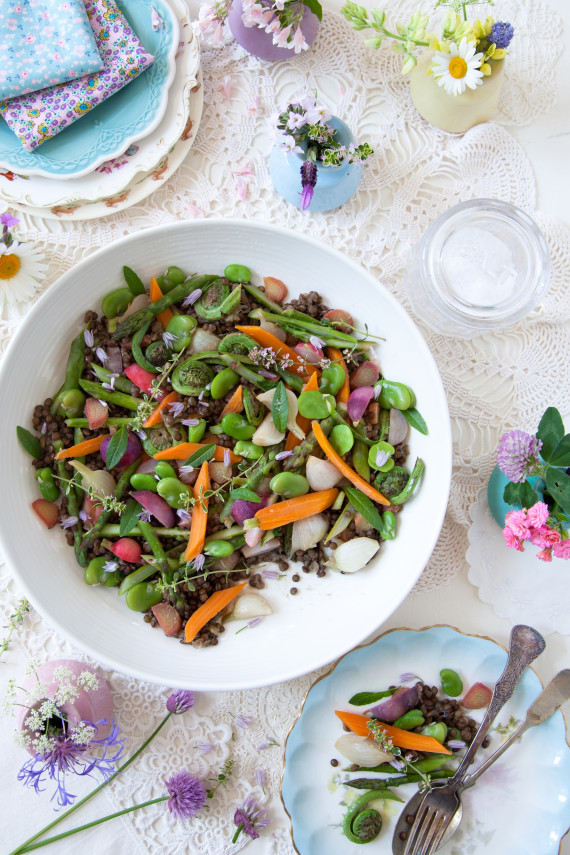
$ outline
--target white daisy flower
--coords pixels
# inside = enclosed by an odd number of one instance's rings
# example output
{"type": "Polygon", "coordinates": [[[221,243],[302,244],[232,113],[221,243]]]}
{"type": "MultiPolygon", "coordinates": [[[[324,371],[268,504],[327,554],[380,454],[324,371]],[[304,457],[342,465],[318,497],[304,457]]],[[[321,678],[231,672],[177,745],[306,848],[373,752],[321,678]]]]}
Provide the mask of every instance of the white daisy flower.
{"type": "Polygon", "coordinates": [[[482,83],[483,72],[479,70],[483,60],[483,53],[475,53],[476,48],[474,42],[469,42],[464,36],[459,45],[451,41],[449,53],[440,51],[434,53],[431,70],[439,86],[444,87],[447,94],[456,96],[463,93],[467,87],[474,89],[482,83]]]}
{"type": "Polygon", "coordinates": [[[45,277],[47,266],[40,251],[28,244],[15,242],[9,248],[0,243],[0,311],[5,309],[9,311],[32,297],[41,282],[45,277]]]}

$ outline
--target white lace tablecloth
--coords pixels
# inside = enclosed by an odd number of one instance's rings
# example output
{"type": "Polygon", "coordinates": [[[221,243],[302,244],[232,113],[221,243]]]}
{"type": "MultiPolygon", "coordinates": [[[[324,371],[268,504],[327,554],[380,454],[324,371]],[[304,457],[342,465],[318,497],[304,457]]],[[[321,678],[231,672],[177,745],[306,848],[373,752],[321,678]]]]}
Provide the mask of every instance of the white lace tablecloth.
{"type": "MultiPolygon", "coordinates": [[[[417,319],[441,371],[449,402],[453,431],[454,469],[449,508],[437,547],[411,598],[424,598],[428,612],[443,584],[464,585],[469,508],[493,468],[497,439],[510,427],[533,429],[547,404],[569,414],[570,292],[565,281],[570,264],[570,232],[566,224],[536,209],[535,176],[524,150],[512,132],[516,125],[535,122],[555,105],[557,63],[562,47],[562,21],[544,0],[498,0],[492,12],[496,20],[511,20],[516,27],[497,119],[457,137],[438,131],[419,118],[409,98],[407,81],[399,74],[399,61],[387,45],[375,53],[364,47],[362,33],[355,33],[341,17],[327,10],[317,40],[309,51],[286,62],[264,64],[234,44],[203,51],[204,111],[195,143],[187,159],[168,182],[143,203],[100,220],[69,223],[22,214],[16,233],[41,247],[49,264],[48,278],[39,291],[0,313],[0,345],[2,349],[39,293],[80,259],[125,234],[154,225],[201,216],[221,216],[268,221],[310,234],[354,258],[388,287],[409,310],[402,284],[409,251],[435,217],[459,201],[480,197],[499,197],[532,214],[547,238],[553,263],[551,288],[540,306],[525,320],[507,330],[468,341],[435,335],[417,319]],[[368,140],[376,152],[364,167],[363,181],[356,195],[339,210],[324,214],[296,211],[273,192],[266,162],[272,145],[267,120],[277,107],[315,88],[329,107],[349,124],[358,139],[368,140]]],[[[184,764],[200,774],[215,773],[229,755],[236,759],[235,775],[227,790],[219,790],[213,809],[188,824],[168,823],[161,805],[118,820],[59,846],[66,853],[79,844],[94,852],[228,855],[244,844],[231,845],[234,810],[251,790],[270,812],[274,822],[250,848],[282,855],[293,852],[278,792],[285,735],[315,674],[266,689],[199,696],[195,709],[170,722],[151,750],[79,816],[83,820],[162,794],[160,780],[184,764]],[[234,715],[253,719],[247,728],[236,727],[234,715]],[[203,755],[197,746],[212,742],[212,751],[203,755]],[[264,771],[267,783],[261,788],[257,769],[264,771]],[[272,738],[278,745],[258,748],[272,738]]],[[[105,675],[115,696],[118,722],[133,751],[161,718],[168,691],[109,672],[105,675]]],[[[8,721],[4,720],[3,738],[2,813],[10,799],[21,820],[9,822],[8,843],[12,849],[29,832],[47,822],[51,810],[46,800],[22,789],[14,777],[24,758],[10,740],[8,721]]],[[[43,660],[68,656],[89,661],[32,613],[0,665],[0,692],[9,677],[18,676],[31,656],[43,660]]],[[[0,565],[0,626],[6,623],[21,594],[6,568],[0,565]]],[[[469,626],[470,615],[450,615],[448,621],[484,635],[487,626],[469,626]]],[[[398,0],[403,18],[417,3],[398,0]]],[[[2,430],[13,430],[13,419],[4,415],[2,430]]],[[[193,13],[199,4],[189,0],[193,13]]]]}

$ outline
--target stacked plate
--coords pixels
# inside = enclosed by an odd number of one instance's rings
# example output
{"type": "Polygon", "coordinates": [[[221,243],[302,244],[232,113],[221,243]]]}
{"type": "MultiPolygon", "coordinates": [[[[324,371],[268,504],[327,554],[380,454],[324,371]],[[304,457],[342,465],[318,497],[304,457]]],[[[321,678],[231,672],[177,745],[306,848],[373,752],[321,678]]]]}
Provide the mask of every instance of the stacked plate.
{"type": "Polygon", "coordinates": [[[118,5],[144,45],[155,57],[153,64],[134,81],[34,152],[26,152],[4,122],[0,122],[0,198],[10,206],[42,217],[75,220],[102,217],[142,201],[172,174],[185,157],[195,137],[201,117],[203,98],[199,67],[199,46],[191,27],[185,0],[116,0],[118,5]],[[161,19],[163,25],[153,30],[153,7],[161,19]]]}

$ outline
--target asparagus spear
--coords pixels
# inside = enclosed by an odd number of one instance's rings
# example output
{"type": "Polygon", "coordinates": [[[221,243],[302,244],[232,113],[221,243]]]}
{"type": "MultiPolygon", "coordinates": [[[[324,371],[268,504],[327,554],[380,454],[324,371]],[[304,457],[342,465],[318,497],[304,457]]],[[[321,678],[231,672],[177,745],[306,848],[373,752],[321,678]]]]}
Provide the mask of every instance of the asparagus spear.
{"type": "MultiPolygon", "coordinates": [[[[306,464],[308,458],[315,449],[318,444],[313,432],[311,431],[303,442],[294,449],[292,455],[283,461],[283,468],[286,470],[295,470],[306,464]]],[[[333,420],[332,416],[325,419],[320,423],[322,429],[327,437],[333,427],[333,420]]]]}

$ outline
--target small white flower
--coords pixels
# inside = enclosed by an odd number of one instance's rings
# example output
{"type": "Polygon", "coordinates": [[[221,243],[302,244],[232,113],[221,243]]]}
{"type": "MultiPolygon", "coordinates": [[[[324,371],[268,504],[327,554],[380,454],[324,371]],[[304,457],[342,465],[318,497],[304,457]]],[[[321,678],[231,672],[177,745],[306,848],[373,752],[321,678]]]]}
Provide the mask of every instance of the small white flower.
{"type": "Polygon", "coordinates": [[[439,86],[442,86],[449,95],[458,95],[463,93],[467,87],[474,89],[482,83],[483,72],[479,70],[483,60],[483,53],[475,53],[476,47],[474,43],[469,42],[464,36],[459,45],[451,41],[449,53],[440,51],[434,53],[431,70],[439,86]]]}
{"type": "Polygon", "coordinates": [[[25,243],[14,242],[10,247],[5,247],[2,243],[0,254],[0,310],[4,308],[8,310],[15,308],[17,304],[27,301],[32,297],[44,278],[47,270],[47,266],[41,253],[35,248],[25,243]]]}

